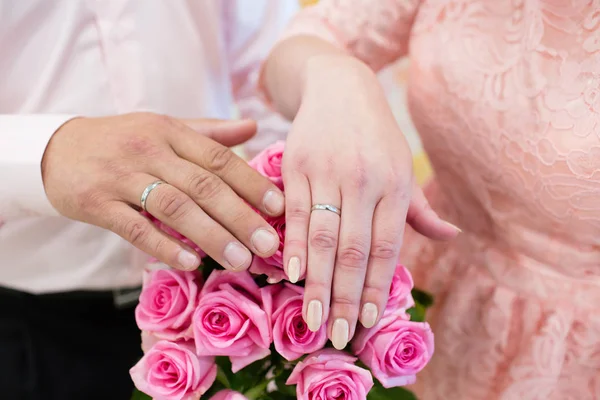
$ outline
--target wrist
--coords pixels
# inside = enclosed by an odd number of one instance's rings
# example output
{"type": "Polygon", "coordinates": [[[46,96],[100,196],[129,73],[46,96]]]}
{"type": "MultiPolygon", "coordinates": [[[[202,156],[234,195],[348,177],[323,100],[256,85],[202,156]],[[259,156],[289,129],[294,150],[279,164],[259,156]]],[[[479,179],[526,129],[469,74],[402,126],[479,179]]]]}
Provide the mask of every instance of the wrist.
{"type": "Polygon", "coordinates": [[[57,137],[62,136],[65,132],[69,130],[76,121],[83,119],[82,117],[74,117],[67,120],[60,125],[52,134],[42,155],[41,161],[40,165],[41,169],[42,182],[46,185],[46,180],[49,156],[49,153],[52,153],[52,148],[54,147],[57,137]]]}
{"type": "Polygon", "coordinates": [[[302,98],[313,96],[323,96],[324,93],[331,93],[339,98],[343,97],[343,93],[350,93],[354,96],[359,93],[367,95],[372,94],[385,97],[379,81],[374,71],[368,66],[360,60],[346,54],[339,54],[316,55],[312,57],[307,61],[305,71],[303,75],[302,98]]]}

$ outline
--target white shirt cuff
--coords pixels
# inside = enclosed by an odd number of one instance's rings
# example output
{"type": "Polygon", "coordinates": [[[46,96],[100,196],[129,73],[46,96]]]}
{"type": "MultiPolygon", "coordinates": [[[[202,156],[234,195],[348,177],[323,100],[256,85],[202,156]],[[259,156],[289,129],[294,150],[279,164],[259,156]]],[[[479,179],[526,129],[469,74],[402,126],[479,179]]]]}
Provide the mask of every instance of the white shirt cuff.
{"type": "Polygon", "coordinates": [[[33,115],[19,114],[0,114],[0,215],[7,217],[29,215],[46,215],[53,216],[58,214],[47,198],[44,188],[41,171],[41,162],[48,143],[55,132],[66,122],[76,116],[59,114],[37,114],[33,115]]]}

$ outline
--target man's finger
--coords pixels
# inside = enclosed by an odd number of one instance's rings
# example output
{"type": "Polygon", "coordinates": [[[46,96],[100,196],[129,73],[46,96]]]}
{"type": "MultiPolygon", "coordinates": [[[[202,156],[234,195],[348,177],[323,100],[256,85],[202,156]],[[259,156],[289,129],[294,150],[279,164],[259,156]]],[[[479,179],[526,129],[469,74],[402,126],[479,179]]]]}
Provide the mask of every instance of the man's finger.
{"type": "Polygon", "coordinates": [[[200,256],[188,246],[161,231],[145,217],[124,203],[115,202],[113,206],[107,210],[109,217],[101,223],[99,225],[116,233],[139,249],[152,256],[164,263],[174,268],[182,270],[195,270],[200,264],[200,256]]]}
{"type": "Polygon", "coordinates": [[[199,166],[217,176],[237,193],[241,197],[254,207],[267,215],[278,216],[284,212],[284,200],[283,193],[270,180],[263,176],[225,146],[218,143],[201,135],[195,135],[186,128],[182,135],[174,135],[170,140],[170,144],[177,155],[199,166]]]}
{"type": "Polygon", "coordinates": [[[210,138],[219,143],[225,146],[230,147],[242,144],[251,138],[256,134],[257,127],[255,121],[246,119],[244,120],[231,120],[209,119],[183,119],[179,120],[198,133],[210,138]]]}

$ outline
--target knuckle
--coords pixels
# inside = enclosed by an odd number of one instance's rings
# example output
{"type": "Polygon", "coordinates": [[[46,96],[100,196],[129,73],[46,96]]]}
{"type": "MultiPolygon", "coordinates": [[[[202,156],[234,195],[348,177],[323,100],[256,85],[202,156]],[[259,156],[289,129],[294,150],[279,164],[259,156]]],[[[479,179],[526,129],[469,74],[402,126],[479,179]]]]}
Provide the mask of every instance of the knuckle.
{"type": "Polygon", "coordinates": [[[358,242],[354,242],[343,246],[338,252],[338,263],[345,266],[362,269],[366,267],[367,260],[369,255],[367,246],[363,244],[358,242]]]}
{"type": "Polygon", "coordinates": [[[403,173],[397,172],[392,172],[388,177],[386,184],[387,187],[391,188],[391,191],[395,193],[402,198],[410,198],[412,190],[412,174],[403,173]]]}
{"type": "Polygon", "coordinates": [[[368,176],[370,175],[368,171],[373,171],[362,158],[363,157],[359,157],[354,166],[348,170],[349,175],[347,180],[354,191],[358,193],[364,193],[368,188],[372,179],[368,176]]]}
{"type": "Polygon", "coordinates": [[[163,215],[169,219],[174,220],[178,220],[185,217],[185,216],[189,210],[189,202],[183,195],[169,191],[162,191],[157,193],[156,202],[158,208],[163,215]]]}
{"type": "Polygon", "coordinates": [[[372,245],[370,256],[372,258],[387,261],[394,260],[398,257],[399,253],[399,245],[391,241],[387,240],[376,240],[372,245]]]}
{"type": "Polygon", "coordinates": [[[385,303],[387,298],[389,294],[389,283],[384,283],[386,282],[381,281],[382,284],[377,286],[373,285],[369,285],[366,281],[363,291],[363,296],[364,302],[375,302],[376,304],[381,303],[385,303]]]}
{"type": "Polygon", "coordinates": [[[118,159],[113,159],[107,161],[103,166],[104,170],[114,181],[118,182],[122,182],[128,178],[131,174],[131,170],[123,164],[122,160],[118,159]]]}
{"type": "Polygon", "coordinates": [[[352,308],[355,307],[357,308],[359,304],[359,298],[351,295],[349,294],[341,293],[335,295],[332,302],[336,306],[340,306],[352,308]]]}
{"type": "Polygon", "coordinates": [[[248,222],[253,221],[255,221],[254,220],[258,214],[252,212],[245,209],[241,210],[235,211],[233,211],[231,218],[231,222],[232,226],[244,226],[248,225],[248,222]]]}
{"type": "Polygon", "coordinates": [[[286,236],[285,247],[289,249],[292,248],[301,249],[305,249],[307,246],[307,241],[303,239],[299,239],[293,238],[289,236],[286,236]]]}
{"type": "Polygon", "coordinates": [[[188,187],[188,192],[192,198],[197,199],[201,201],[205,201],[209,200],[213,198],[220,192],[222,188],[222,184],[220,179],[215,175],[208,173],[203,174],[198,174],[193,176],[190,180],[188,187]]]}
{"type": "Polygon", "coordinates": [[[135,220],[130,220],[124,223],[122,235],[131,243],[136,246],[141,246],[145,244],[149,235],[150,231],[147,224],[141,221],[135,220]]]}
{"type": "Polygon", "coordinates": [[[315,231],[311,234],[310,241],[311,246],[318,250],[324,251],[328,251],[335,250],[337,246],[337,235],[333,232],[329,230],[325,229],[321,229],[315,231]]]}
{"type": "Polygon", "coordinates": [[[147,112],[145,113],[139,113],[140,117],[145,123],[154,128],[162,128],[171,125],[172,122],[172,118],[166,115],[162,114],[152,113],[147,112]]]}
{"type": "Polygon", "coordinates": [[[160,154],[160,148],[157,144],[152,142],[150,138],[146,136],[137,134],[133,134],[126,139],[123,147],[125,152],[130,155],[135,156],[144,156],[151,157],[156,156],[160,154]]]}
{"type": "Polygon", "coordinates": [[[232,162],[235,156],[227,147],[221,146],[212,146],[207,150],[206,159],[206,165],[208,169],[216,172],[220,172],[225,170],[232,162]]]}
{"type": "Polygon", "coordinates": [[[331,284],[327,282],[320,280],[312,280],[307,276],[306,289],[305,293],[308,298],[312,297],[319,298],[326,298],[330,295],[331,289],[331,284]]]}
{"type": "Polygon", "coordinates": [[[103,197],[102,192],[96,189],[90,188],[91,189],[84,190],[75,195],[75,204],[77,209],[82,211],[86,214],[93,215],[98,212],[102,205],[102,199],[103,197]]]}
{"type": "Polygon", "coordinates": [[[286,213],[286,218],[288,221],[299,222],[304,222],[308,220],[310,216],[310,212],[306,209],[299,205],[289,204],[286,213]]]}
{"type": "Polygon", "coordinates": [[[304,168],[308,165],[309,161],[309,155],[305,153],[301,153],[299,154],[295,154],[295,156],[289,160],[289,165],[288,163],[288,159],[284,156],[283,162],[284,160],[283,168],[288,169],[286,168],[290,168],[293,170],[304,170],[304,168]]]}
{"type": "MultiPolygon", "coordinates": [[[[160,258],[160,257],[164,255],[166,251],[170,244],[168,240],[164,239],[162,239],[157,241],[153,248],[149,250],[151,254],[152,254],[160,258]]],[[[167,259],[167,257],[163,257],[163,259],[167,259]]]]}
{"type": "Polygon", "coordinates": [[[349,182],[353,190],[358,193],[364,193],[367,189],[370,183],[370,180],[367,174],[357,173],[352,176],[349,180],[349,182]]]}

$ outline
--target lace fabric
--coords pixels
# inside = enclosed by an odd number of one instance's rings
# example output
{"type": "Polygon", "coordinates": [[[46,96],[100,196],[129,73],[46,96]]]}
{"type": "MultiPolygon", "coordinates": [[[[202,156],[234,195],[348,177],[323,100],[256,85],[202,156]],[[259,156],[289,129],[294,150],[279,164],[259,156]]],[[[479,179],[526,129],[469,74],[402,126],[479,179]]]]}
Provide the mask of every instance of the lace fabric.
{"type": "Polygon", "coordinates": [[[430,317],[436,333],[436,353],[430,366],[420,376],[416,389],[421,399],[578,399],[600,399],[600,248],[600,0],[324,0],[299,16],[289,34],[320,25],[315,35],[325,27],[336,42],[377,69],[409,52],[411,65],[408,99],[412,116],[437,176],[427,191],[433,208],[465,231],[458,240],[448,244],[434,243],[409,231],[405,243],[402,262],[413,267],[417,285],[433,292],[437,303],[430,317]]]}

